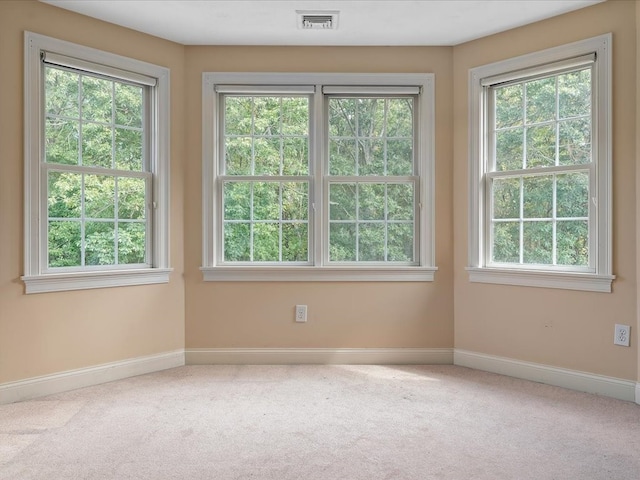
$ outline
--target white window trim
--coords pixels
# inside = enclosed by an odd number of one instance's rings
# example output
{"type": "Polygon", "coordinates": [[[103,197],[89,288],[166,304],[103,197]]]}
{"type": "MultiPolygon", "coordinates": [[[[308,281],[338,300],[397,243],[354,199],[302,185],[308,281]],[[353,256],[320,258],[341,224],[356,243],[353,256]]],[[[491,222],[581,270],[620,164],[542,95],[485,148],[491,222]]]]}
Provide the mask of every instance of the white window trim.
{"type": "MultiPolygon", "coordinates": [[[[203,99],[203,158],[202,162],[203,184],[203,246],[201,270],[205,281],[433,281],[435,272],[434,236],[434,175],[435,99],[433,74],[344,74],[302,73],[232,73],[204,72],[202,85],[203,99]],[[219,142],[217,124],[218,96],[215,85],[234,85],[245,86],[260,85],[293,86],[308,85],[315,86],[315,94],[311,111],[322,112],[324,99],[319,87],[331,85],[373,87],[420,87],[419,106],[419,123],[421,127],[417,154],[419,159],[420,197],[418,203],[422,206],[419,217],[420,239],[418,266],[370,265],[328,266],[322,264],[322,248],[316,248],[310,252],[310,259],[315,265],[222,266],[217,264],[215,227],[219,224],[218,212],[219,192],[215,192],[218,166],[216,148],[219,142]]],[[[316,206],[314,215],[310,220],[310,234],[314,236],[312,244],[321,245],[323,208],[322,189],[315,189],[312,200],[316,206]]],[[[311,143],[311,154],[320,159],[324,149],[322,125],[315,121],[315,131],[309,134],[317,140],[311,143]]],[[[323,178],[322,166],[320,161],[315,163],[314,178],[323,178]]]]}
{"type": "Polygon", "coordinates": [[[469,74],[469,225],[468,265],[469,281],[474,282],[602,292],[611,292],[611,285],[615,277],[612,273],[612,212],[611,101],[611,53],[612,37],[610,33],[581,41],[470,69],[469,74]],[[598,203],[595,216],[597,227],[596,251],[591,252],[595,257],[595,273],[580,273],[554,269],[494,267],[487,266],[485,251],[486,234],[484,176],[487,171],[487,159],[485,153],[484,125],[486,116],[483,106],[483,79],[540,66],[593,53],[596,53],[593,80],[597,92],[597,98],[594,135],[597,135],[597,150],[596,183],[598,203]]]}
{"type": "Polygon", "coordinates": [[[26,294],[71,290],[164,283],[168,283],[171,270],[169,263],[169,162],[170,145],[169,108],[170,69],[30,32],[25,32],[24,41],[24,150],[25,154],[24,257],[24,276],[20,277],[25,282],[26,294]],[[43,257],[42,241],[40,223],[42,199],[40,167],[42,155],[42,124],[43,108],[41,104],[42,72],[41,54],[44,50],[111,68],[155,78],[155,107],[151,127],[153,134],[151,144],[151,168],[153,180],[152,236],[151,244],[152,254],[152,268],[108,269],[59,273],[45,273],[47,259],[43,257]]]}

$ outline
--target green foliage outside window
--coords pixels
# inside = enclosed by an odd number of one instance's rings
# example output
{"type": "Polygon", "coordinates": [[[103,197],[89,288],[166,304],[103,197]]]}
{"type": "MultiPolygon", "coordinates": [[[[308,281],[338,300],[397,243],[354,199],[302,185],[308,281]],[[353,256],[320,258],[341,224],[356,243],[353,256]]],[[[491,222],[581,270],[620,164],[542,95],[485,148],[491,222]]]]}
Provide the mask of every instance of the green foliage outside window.
{"type": "MultiPolygon", "coordinates": [[[[223,228],[223,259],[228,262],[309,262],[309,257],[309,121],[309,99],[305,96],[261,96],[225,95],[224,99],[223,228]]],[[[332,98],[328,102],[328,121],[329,225],[328,236],[330,260],[340,262],[394,262],[411,263],[415,261],[414,234],[415,197],[413,148],[414,144],[413,98],[332,98]],[[343,177],[353,177],[348,182],[343,177]]]]}
{"type": "Polygon", "coordinates": [[[589,265],[589,195],[591,152],[591,69],[583,69],[549,77],[493,88],[495,127],[494,135],[495,163],[491,186],[492,206],[492,261],[502,263],[578,266],[589,265]],[[545,168],[566,167],[561,171],[545,172],[545,168]]]}
{"type": "Polygon", "coordinates": [[[143,123],[144,93],[142,87],[82,74],[48,65],[45,69],[45,159],[47,166],[47,187],[48,215],[47,238],[49,267],[73,267],[99,265],[137,264],[146,263],[146,236],[147,226],[146,201],[148,176],[144,171],[144,136],[143,123]]]}

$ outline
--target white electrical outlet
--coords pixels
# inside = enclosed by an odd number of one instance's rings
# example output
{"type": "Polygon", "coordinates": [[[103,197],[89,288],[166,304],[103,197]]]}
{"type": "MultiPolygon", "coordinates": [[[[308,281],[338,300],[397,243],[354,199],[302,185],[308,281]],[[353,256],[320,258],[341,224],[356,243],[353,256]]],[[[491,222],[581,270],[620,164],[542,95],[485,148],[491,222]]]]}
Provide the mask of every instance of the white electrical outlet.
{"type": "Polygon", "coordinates": [[[295,308],[295,321],[303,323],[307,321],[307,305],[296,305],[295,308]]]}
{"type": "Polygon", "coordinates": [[[630,346],[630,326],[617,324],[615,326],[614,343],[615,345],[626,346],[630,346]]]}

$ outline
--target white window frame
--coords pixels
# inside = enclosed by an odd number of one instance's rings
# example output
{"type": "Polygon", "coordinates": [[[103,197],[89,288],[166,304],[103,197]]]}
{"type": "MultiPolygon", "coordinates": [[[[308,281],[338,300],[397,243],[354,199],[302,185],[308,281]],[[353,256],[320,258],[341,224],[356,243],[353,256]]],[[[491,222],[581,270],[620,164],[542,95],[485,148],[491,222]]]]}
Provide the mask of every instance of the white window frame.
{"type": "Polygon", "coordinates": [[[24,214],[24,275],[20,278],[24,281],[26,294],[59,291],[148,284],[167,283],[172,270],[169,266],[169,103],[170,69],[30,32],[24,32],[24,130],[25,179],[24,214]],[[151,225],[151,238],[147,240],[150,267],[129,268],[125,266],[85,267],[62,272],[48,268],[46,254],[46,231],[42,225],[47,222],[46,182],[42,178],[44,159],[44,124],[43,65],[42,56],[47,54],[62,59],[67,58],[78,70],[99,73],[134,81],[138,78],[155,78],[155,86],[151,87],[148,130],[150,135],[149,143],[149,166],[152,177],[152,197],[147,199],[151,225]]]}
{"type": "Polygon", "coordinates": [[[615,277],[612,273],[612,209],[611,112],[611,54],[612,34],[605,34],[600,36],[534,53],[470,69],[469,74],[469,235],[468,265],[469,281],[474,282],[604,292],[611,292],[611,284],[615,277]],[[592,149],[593,161],[590,218],[590,267],[583,269],[520,265],[508,266],[491,266],[488,245],[490,228],[488,186],[489,159],[488,148],[489,113],[487,108],[489,87],[494,83],[528,77],[533,73],[553,73],[560,63],[588,55],[595,55],[592,78],[594,98],[592,120],[592,149]]]}
{"type": "Polygon", "coordinates": [[[203,265],[201,269],[204,281],[433,281],[436,268],[434,264],[434,143],[435,117],[434,74],[343,74],[301,73],[233,73],[205,72],[203,76],[203,187],[203,265]],[[322,122],[325,97],[323,90],[335,86],[353,88],[353,93],[371,91],[376,87],[382,90],[392,87],[419,87],[417,117],[420,128],[416,150],[419,190],[417,225],[419,229],[418,257],[415,265],[368,264],[329,265],[325,253],[327,249],[324,238],[326,214],[324,207],[326,191],[324,164],[326,138],[322,122]],[[268,86],[293,87],[312,86],[310,110],[312,116],[310,136],[310,173],[312,185],[310,189],[310,201],[316,208],[309,208],[309,230],[311,237],[308,265],[239,265],[221,264],[217,233],[221,223],[221,194],[219,184],[219,127],[218,123],[220,103],[216,89],[218,85],[233,86],[251,91],[256,87],[264,89],[268,86]]]}

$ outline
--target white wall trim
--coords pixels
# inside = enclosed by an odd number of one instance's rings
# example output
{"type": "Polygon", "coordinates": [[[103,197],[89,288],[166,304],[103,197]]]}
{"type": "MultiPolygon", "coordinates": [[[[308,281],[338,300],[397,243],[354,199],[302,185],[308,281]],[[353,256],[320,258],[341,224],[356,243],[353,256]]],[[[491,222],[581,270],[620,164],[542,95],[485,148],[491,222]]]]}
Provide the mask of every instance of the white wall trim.
{"type": "Polygon", "coordinates": [[[639,406],[640,404],[640,382],[637,382],[635,388],[635,401],[639,406]]]}
{"type": "Polygon", "coordinates": [[[589,373],[506,358],[463,350],[455,349],[454,354],[454,364],[457,365],[546,384],[589,393],[602,395],[631,402],[640,400],[640,387],[632,381],[589,373]]]}
{"type": "Polygon", "coordinates": [[[0,384],[0,404],[10,403],[95,385],[144,374],[181,366],[185,364],[184,349],[140,357],[47,375],[11,382],[0,384]]]}
{"type": "Polygon", "coordinates": [[[449,348],[194,348],[185,350],[186,365],[229,364],[453,364],[453,349],[449,348]]]}

